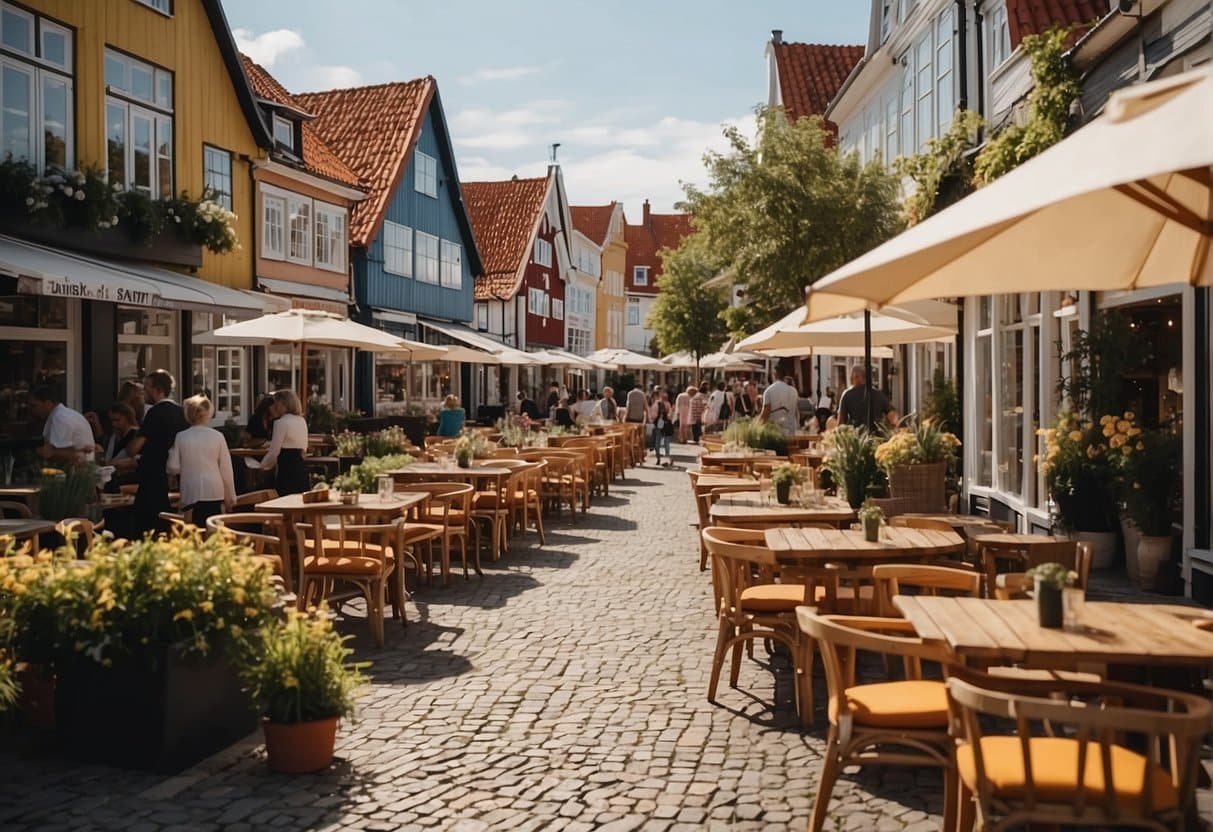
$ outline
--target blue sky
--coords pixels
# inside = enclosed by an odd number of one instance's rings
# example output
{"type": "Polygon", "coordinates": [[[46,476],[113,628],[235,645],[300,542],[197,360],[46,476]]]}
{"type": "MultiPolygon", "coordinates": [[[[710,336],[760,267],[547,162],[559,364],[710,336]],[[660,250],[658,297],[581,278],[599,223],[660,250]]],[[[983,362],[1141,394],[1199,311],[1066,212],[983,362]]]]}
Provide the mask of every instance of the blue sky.
{"type": "Polygon", "coordinates": [[[752,109],[766,98],[764,48],[773,28],[783,28],[787,40],[860,44],[865,36],[869,4],[864,0],[617,0],[612,4],[567,0],[555,3],[526,0],[292,0],[222,0],[240,46],[295,92],[435,75],[455,140],[460,176],[465,180],[537,175],[545,169],[549,145],[556,141],[570,200],[577,205],[623,200],[630,219],[638,216],[642,199],[650,197],[655,211],[668,211],[681,195],[680,181],[703,182],[703,150],[721,146],[721,124],[738,123],[752,132],[752,109]]]}

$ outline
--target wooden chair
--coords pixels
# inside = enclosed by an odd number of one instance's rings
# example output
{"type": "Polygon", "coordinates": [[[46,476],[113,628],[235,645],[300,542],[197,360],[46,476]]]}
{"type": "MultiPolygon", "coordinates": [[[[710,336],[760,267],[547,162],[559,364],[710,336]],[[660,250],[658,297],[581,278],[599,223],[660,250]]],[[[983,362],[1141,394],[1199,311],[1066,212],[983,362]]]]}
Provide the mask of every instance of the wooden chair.
{"type": "Polygon", "coordinates": [[[74,547],[78,557],[86,557],[93,544],[95,534],[98,530],[92,521],[84,518],[67,518],[55,523],[55,531],[63,537],[65,543],[74,547]]]}
{"type": "Polygon", "coordinates": [[[477,564],[479,562],[480,531],[476,521],[484,521],[488,533],[490,560],[497,560],[507,550],[507,531],[510,515],[510,492],[509,487],[513,476],[512,472],[508,474],[501,474],[491,478],[478,480],[480,487],[472,497],[471,520],[476,533],[475,542],[477,564]]]}
{"type": "Polygon", "coordinates": [[[575,521],[578,498],[578,481],[582,467],[580,454],[567,455],[558,451],[544,450],[539,457],[547,463],[541,482],[541,496],[545,503],[554,504],[557,514],[562,513],[562,507],[566,502],[575,521]]]}
{"type": "Polygon", "coordinates": [[[389,524],[358,525],[342,523],[325,531],[325,539],[317,540],[308,536],[314,533],[313,524],[295,523],[299,551],[303,557],[303,582],[299,590],[300,604],[304,607],[325,602],[337,583],[348,583],[359,589],[366,600],[368,624],[376,645],[382,647],[384,643],[384,626],[385,594],[390,583],[394,590],[393,604],[403,622],[408,623],[404,614],[403,580],[389,581],[396,569],[398,554],[404,551],[404,519],[400,518],[389,524]],[[336,532],[335,537],[330,537],[329,532],[336,532]]]}
{"type": "Polygon", "coordinates": [[[942,566],[910,564],[881,564],[873,567],[871,573],[876,590],[876,613],[884,617],[900,617],[893,604],[893,598],[907,589],[913,590],[914,594],[935,595],[943,594],[981,597],[982,574],[975,571],[942,566]]]}
{"type": "Polygon", "coordinates": [[[946,649],[925,643],[915,635],[911,624],[901,619],[819,615],[809,607],[797,609],[798,624],[805,635],[817,643],[824,665],[829,701],[829,732],[816,796],[808,830],[821,832],[835,783],[842,769],[849,766],[890,765],[942,768],[945,781],[945,806],[944,829],[952,829],[956,787],[946,687],[943,682],[922,679],[909,673],[923,661],[946,663],[946,649]],[[861,651],[905,660],[909,677],[903,680],[856,684],[856,653],[861,651]]]}
{"type": "Polygon", "coordinates": [[[1077,573],[1076,585],[1085,590],[1088,581],[1091,561],[1091,552],[1089,544],[1076,541],[1054,541],[1037,543],[1023,549],[984,546],[981,552],[981,567],[985,576],[987,592],[993,596],[1001,566],[1009,563],[1013,568],[1000,571],[1024,572],[1033,567],[1047,563],[1056,562],[1077,573]]]}
{"type": "Polygon", "coordinates": [[[261,489],[248,492],[238,496],[234,504],[234,508],[252,508],[261,503],[278,498],[279,494],[276,490],[272,489],[261,489]]]}
{"type": "Polygon", "coordinates": [[[889,519],[888,524],[892,527],[908,528],[939,531],[954,532],[953,526],[945,521],[935,518],[900,515],[889,519]]]}
{"type": "MultiPolygon", "coordinates": [[[[444,586],[449,584],[451,542],[457,539],[460,545],[461,561],[465,580],[468,576],[468,539],[471,520],[471,501],[475,491],[472,485],[465,483],[436,482],[432,483],[409,483],[399,490],[430,492],[431,498],[428,508],[421,512],[419,517],[422,522],[442,527],[441,541],[442,549],[441,573],[444,586]]],[[[478,556],[475,562],[476,572],[480,574],[480,566],[478,556]]]]}
{"type": "Polygon", "coordinates": [[[955,753],[960,785],[958,799],[960,828],[973,828],[974,808],[980,828],[992,832],[1031,825],[1063,826],[1140,827],[1163,830],[1188,828],[1187,819],[1195,816],[1195,797],[1201,742],[1209,727],[1211,707],[1206,697],[1164,689],[1086,681],[1065,674],[1042,679],[1004,678],[965,672],[946,683],[961,742],[955,753]]]}
{"type": "Polygon", "coordinates": [[[590,492],[598,491],[609,497],[610,467],[606,445],[602,439],[597,437],[576,437],[565,443],[564,448],[582,451],[585,455],[590,492]]]}
{"type": "Polygon", "coordinates": [[[541,545],[546,545],[546,537],[542,520],[542,482],[543,474],[547,467],[547,461],[542,459],[528,461],[521,469],[523,475],[513,494],[513,512],[512,523],[516,523],[520,533],[526,534],[528,517],[534,517],[533,525],[541,545]]]}
{"type": "Polygon", "coordinates": [[[738,685],[743,644],[759,639],[771,639],[787,645],[793,658],[797,707],[805,724],[811,721],[813,711],[811,682],[812,650],[804,648],[795,619],[796,607],[806,604],[809,591],[804,583],[776,583],[777,566],[774,555],[765,545],[762,534],[746,530],[707,528],[700,532],[712,558],[713,584],[717,599],[718,637],[714,654],[707,699],[714,704],[725,654],[732,649],[730,687],[738,685]]]}
{"type": "Polygon", "coordinates": [[[293,591],[294,578],[287,553],[287,529],[283,515],[265,512],[233,513],[214,515],[207,520],[208,532],[225,534],[252,548],[252,556],[269,567],[275,575],[280,576],[287,591],[293,591]]]}
{"type": "Polygon", "coordinates": [[[0,517],[11,519],[30,519],[34,516],[31,507],[24,503],[16,501],[0,501],[0,517]]]}
{"type": "Polygon", "coordinates": [[[1021,572],[1005,573],[996,575],[993,597],[998,600],[1026,599],[1033,588],[1034,581],[1027,573],[1021,572]]]}

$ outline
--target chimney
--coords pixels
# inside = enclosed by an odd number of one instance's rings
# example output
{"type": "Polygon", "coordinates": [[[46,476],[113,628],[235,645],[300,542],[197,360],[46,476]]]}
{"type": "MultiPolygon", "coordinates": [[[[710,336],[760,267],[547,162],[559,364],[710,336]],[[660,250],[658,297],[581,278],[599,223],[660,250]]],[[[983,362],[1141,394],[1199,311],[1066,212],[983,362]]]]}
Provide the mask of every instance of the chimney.
{"type": "Polygon", "coordinates": [[[643,206],[643,218],[642,223],[645,227],[650,225],[650,203],[648,199],[645,199],[643,206]]]}
{"type": "Polygon", "coordinates": [[[774,29],[771,31],[772,39],[772,44],[777,45],[782,44],[782,40],[783,30],[779,29],[774,29]]]}

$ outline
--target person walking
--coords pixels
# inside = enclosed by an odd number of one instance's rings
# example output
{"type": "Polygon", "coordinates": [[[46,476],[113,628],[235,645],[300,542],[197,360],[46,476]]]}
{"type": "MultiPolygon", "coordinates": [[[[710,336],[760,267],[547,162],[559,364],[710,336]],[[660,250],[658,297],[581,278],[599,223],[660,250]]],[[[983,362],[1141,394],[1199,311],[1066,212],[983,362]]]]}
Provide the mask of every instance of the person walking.
{"type": "Polygon", "coordinates": [[[133,508],[134,531],[138,536],[166,528],[159,515],[170,510],[167,465],[169,453],[177,435],[188,427],[182,408],[170,398],[176,381],[168,371],[161,369],[148,375],[144,381],[144,393],[150,405],[143,418],[138,435],[128,443],[128,454],[137,456],[136,477],[138,485],[133,508]]]}
{"type": "Polygon", "coordinates": [[[236,500],[235,484],[230,451],[222,434],[210,426],[213,410],[212,402],[205,395],[194,395],[183,402],[184,416],[190,427],[178,434],[169,454],[167,466],[168,473],[178,475],[181,511],[190,513],[190,522],[202,529],[206,529],[206,521],[211,517],[234,508],[236,500]]]}
{"type": "Polygon", "coordinates": [[[698,387],[690,386],[687,391],[690,396],[688,412],[689,423],[691,428],[692,442],[698,444],[701,436],[703,427],[702,420],[707,407],[708,399],[698,387]]]}
{"type": "Polygon", "coordinates": [[[310,480],[302,458],[309,444],[308,425],[302,414],[302,405],[297,395],[292,390],[280,390],[273,393],[274,403],[273,412],[276,418],[269,447],[259,466],[264,470],[276,469],[275,487],[280,496],[306,492],[310,487],[310,480]]]}
{"type": "Polygon", "coordinates": [[[604,421],[613,422],[617,420],[618,407],[614,397],[614,390],[609,386],[604,386],[602,393],[602,398],[596,404],[597,412],[604,421]]]}
{"type": "Polygon", "coordinates": [[[37,450],[37,455],[44,460],[71,463],[87,462],[93,459],[97,446],[93,429],[84,415],[64,405],[57,389],[53,385],[45,384],[32,388],[27,399],[30,412],[36,417],[43,420],[43,444],[37,450]]]}
{"type": "Polygon", "coordinates": [[[793,384],[793,378],[789,376],[774,382],[762,393],[762,409],[759,416],[759,421],[764,422],[770,421],[778,426],[787,435],[795,434],[798,427],[798,413],[799,395],[793,384]]]}
{"type": "Polygon", "coordinates": [[[887,414],[891,409],[889,401],[880,390],[870,387],[867,383],[867,373],[861,365],[855,365],[850,372],[851,386],[844,391],[838,401],[838,423],[842,425],[852,425],[858,428],[876,429],[885,423],[887,414]]]}
{"type": "Polygon", "coordinates": [[[654,395],[654,399],[651,409],[651,418],[653,426],[653,447],[656,458],[656,465],[660,467],[671,467],[671,454],[670,443],[674,430],[672,420],[672,416],[668,393],[662,390],[657,390],[654,395]],[[666,461],[663,466],[661,459],[663,446],[665,451],[666,461]]]}
{"type": "Polygon", "coordinates": [[[634,384],[633,388],[628,392],[625,405],[626,411],[626,421],[633,423],[645,423],[645,418],[647,405],[646,396],[639,384],[634,384]]]}
{"type": "Polygon", "coordinates": [[[683,390],[677,395],[674,405],[674,416],[677,429],[677,442],[686,443],[690,430],[689,420],[691,395],[687,392],[689,388],[683,390]]]}

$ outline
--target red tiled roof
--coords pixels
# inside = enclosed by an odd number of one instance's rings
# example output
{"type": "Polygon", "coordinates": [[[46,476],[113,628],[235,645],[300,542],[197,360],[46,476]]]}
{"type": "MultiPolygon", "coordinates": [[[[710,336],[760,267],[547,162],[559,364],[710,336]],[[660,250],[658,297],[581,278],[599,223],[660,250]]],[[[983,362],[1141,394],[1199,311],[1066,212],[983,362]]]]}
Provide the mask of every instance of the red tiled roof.
{"type": "Polygon", "coordinates": [[[523,179],[515,177],[509,180],[463,183],[464,198],[471,219],[474,235],[483,260],[484,274],[475,279],[474,296],[476,300],[513,298],[518,292],[520,267],[529,256],[534,232],[548,192],[549,176],[523,179]]]}
{"type": "Polygon", "coordinates": [[[570,206],[571,220],[575,229],[600,246],[604,245],[610,229],[611,220],[617,203],[612,202],[602,206],[570,206]]]}
{"type": "Polygon", "coordinates": [[[350,226],[350,240],[353,245],[367,245],[380,224],[392,194],[405,169],[419,130],[436,89],[434,78],[428,76],[421,79],[348,89],[298,94],[294,97],[302,108],[317,117],[311,123],[325,143],[361,178],[369,197],[354,208],[350,226]]]}
{"type": "Polygon", "coordinates": [[[1107,14],[1108,4],[1102,0],[1007,0],[1008,18],[1012,48],[1016,48],[1025,36],[1041,33],[1054,26],[1066,27],[1095,23],[1107,14]]]}
{"type": "Polygon", "coordinates": [[[864,53],[864,46],[812,44],[786,42],[773,45],[783,106],[790,121],[812,115],[822,115],[864,53]]]}
{"type": "MultiPolygon", "coordinates": [[[[304,122],[302,129],[302,158],[305,169],[310,172],[348,186],[355,187],[359,186],[359,176],[352,170],[326,145],[309,122],[304,122]]],[[[269,72],[245,55],[241,55],[244,68],[255,94],[258,98],[304,110],[295,99],[269,72]]]]}
{"type": "Polygon", "coordinates": [[[648,224],[625,225],[625,239],[628,245],[627,262],[625,280],[628,291],[656,294],[658,290],[656,286],[657,278],[662,274],[662,263],[658,254],[662,249],[675,248],[693,231],[690,214],[649,214],[648,224]],[[634,287],[632,283],[633,267],[650,266],[648,287],[634,287]]]}

